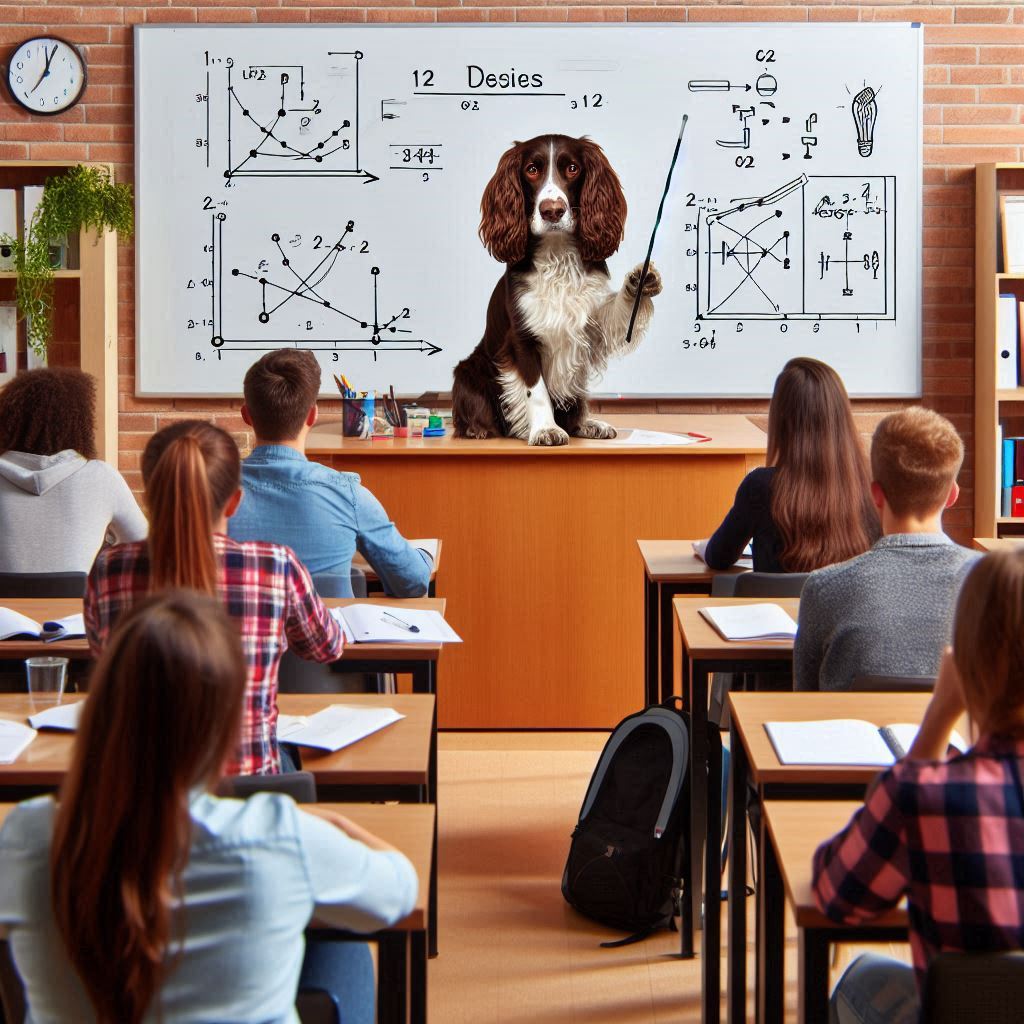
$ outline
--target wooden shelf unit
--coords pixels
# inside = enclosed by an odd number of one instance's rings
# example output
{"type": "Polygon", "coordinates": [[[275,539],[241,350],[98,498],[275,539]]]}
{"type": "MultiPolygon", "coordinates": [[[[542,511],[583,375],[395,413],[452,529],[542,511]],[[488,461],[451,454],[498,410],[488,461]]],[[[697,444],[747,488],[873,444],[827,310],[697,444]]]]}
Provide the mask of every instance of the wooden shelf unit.
{"type": "MultiPolygon", "coordinates": [[[[117,332],[117,237],[115,232],[105,232],[97,238],[96,233],[90,230],[81,232],[79,243],[79,268],[56,271],[55,314],[55,343],[63,343],[70,337],[77,320],[77,365],[96,380],[96,448],[100,458],[117,468],[118,460],[117,332]],[[77,319],[62,315],[63,305],[77,305],[77,319]]],[[[0,188],[18,188],[28,185],[44,185],[48,178],[84,161],[20,161],[0,160],[0,188]]],[[[15,272],[0,272],[0,301],[13,301],[15,272]]],[[[90,161],[87,166],[105,167],[113,175],[112,165],[90,161]]],[[[19,340],[23,344],[23,328],[19,328],[19,340]]]]}
{"type": "Polygon", "coordinates": [[[976,165],[975,340],[975,411],[974,536],[985,538],[1024,532],[1024,518],[1000,517],[999,495],[1002,454],[997,451],[998,426],[1010,420],[1014,425],[1005,433],[1024,436],[1024,409],[1012,407],[1024,401],[1024,387],[997,390],[996,346],[997,299],[1000,293],[1011,292],[1024,302],[1024,275],[1002,273],[999,215],[1000,194],[1024,194],[1024,163],[985,163],[976,165]]]}

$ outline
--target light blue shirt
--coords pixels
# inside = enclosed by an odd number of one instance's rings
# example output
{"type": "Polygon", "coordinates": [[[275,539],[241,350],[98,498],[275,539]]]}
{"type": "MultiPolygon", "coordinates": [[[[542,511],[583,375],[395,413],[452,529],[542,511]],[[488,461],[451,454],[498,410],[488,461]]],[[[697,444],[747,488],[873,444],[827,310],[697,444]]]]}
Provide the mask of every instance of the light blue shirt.
{"type": "MultiPolygon", "coordinates": [[[[189,859],[183,874],[183,898],[176,906],[171,935],[184,934],[181,948],[174,941],[168,955],[174,962],[158,995],[163,1024],[208,1024],[212,1021],[252,1024],[299,1024],[294,1002],[304,951],[304,929],[312,916],[338,928],[368,933],[401,920],[414,908],[418,881],[413,867],[401,853],[372,851],[324,820],[302,813],[287,795],[263,793],[242,801],[196,793],[189,806],[194,830],[189,859]]],[[[96,1019],[83,987],[68,960],[52,916],[49,860],[55,805],[51,796],[20,803],[9,815],[0,833],[0,925],[6,928],[17,969],[25,984],[29,1007],[27,1024],[65,1024],[96,1019]]],[[[159,1020],[155,1003],[145,1015],[146,1023],[159,1020]]]]}
{"type": "Polygon", "coordinates": [[[287,446],[270,444],[257,447],[242,463],[243,499],[237,513],[228,521],[229,536],[238,541],[267,541],[290,546],[312,575],[335,573],[347,578],[357,548],[380,577],[386,592],[396,597],[416,597],[426,594],[432,565],[431,555],[409,544],[390,520],[380,502],[360,482],[358,474],[340,472],[307,459],[304,455],[287,446]]]}

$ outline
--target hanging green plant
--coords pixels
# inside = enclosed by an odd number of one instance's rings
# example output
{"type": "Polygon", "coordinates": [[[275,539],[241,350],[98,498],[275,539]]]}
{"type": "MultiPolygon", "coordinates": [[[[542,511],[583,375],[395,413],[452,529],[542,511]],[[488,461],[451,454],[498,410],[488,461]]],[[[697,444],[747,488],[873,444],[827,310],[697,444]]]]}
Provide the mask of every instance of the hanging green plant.
{"type": "Polygon", "coordinates": [[[0,245],[10,250],[17,276],[16,297],[19,317],[25,320],[28,346],[38,355],[44,355],[52,335],[53,325],[54,271],[51,246],[84,229],[94,229],[98,236],[105,230],[115,230],[123,239],[131,236],[134,225],[134,204],[132,188],[127,184],[116,184],[105,168],[77,165],[49,179],[30,223],[25,226],[24,238],[0,235],[0,245]]]}

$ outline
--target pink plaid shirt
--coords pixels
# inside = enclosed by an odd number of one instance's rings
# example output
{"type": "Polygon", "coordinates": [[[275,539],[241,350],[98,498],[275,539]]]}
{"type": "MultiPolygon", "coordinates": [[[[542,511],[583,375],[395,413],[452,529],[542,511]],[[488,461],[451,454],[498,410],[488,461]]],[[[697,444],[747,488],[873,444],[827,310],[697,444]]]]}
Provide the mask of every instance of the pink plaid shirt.
{"type": "MultiPolygon", "coordinates": [[[[226,774],[261,774],[281,771],[276,731],[278,670],[282,654],[289,648],[306,660],[329,662],[339,657],[343,648],[343,633],[318,596],[308,573],[289,547],[263,542],[237,542],[217,533],[213,541],[220,563],[219,594],[226,608],[238,624],[249,671],[239,751],[225,767],[226,774]]],[[[149,562],[146,541],[106,547],[99,553],[89,575],[84,604],[85,625],[92,653],[100,653],[120,615],[149,593],[149,562]]]]}
{"type": "Polygon", "coordinates": [[[865,803],[842,832],[819,847],[814,856],[814,891],[819,910],[839,923],[863,923],[907,897],[912,951],[919,984],[930,959],[939,952],[1000,951],[1024,948],[1024,794],[1021,783],[1024,740],[984,736],[968,753],[940,762],[902,760],[879,776],[868,793],[865,803]]]}

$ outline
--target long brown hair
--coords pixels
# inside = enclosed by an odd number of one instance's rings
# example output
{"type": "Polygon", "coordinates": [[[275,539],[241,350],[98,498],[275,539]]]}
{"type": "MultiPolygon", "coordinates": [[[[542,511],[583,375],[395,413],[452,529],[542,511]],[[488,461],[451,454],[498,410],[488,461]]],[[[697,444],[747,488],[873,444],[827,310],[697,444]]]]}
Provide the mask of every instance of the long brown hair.
{"type": "Polygon", "coordinates": [[[872,542],[868,526],[878,518],[870,497],[870,478],[867,459],[858,437],[847,393],[837,373],[825,363],[806,357],[791,358],[776,380],[769,413],[767,445],[767,464],[775,467],[771,493],[771,514],[783,542],[780,562],[788,572],[807,572],[866,552],[872,542]]]}
{"type": "Polygon", "coordinates": [[[973,567],[964,581],[957,604],[953,634],[954,659],[961,678],[967,709],[982,734],[1024,736],[1024,630],[1020,627],[1024,619],[1024,550],[991,552],[973,567]]]}
{"type": "Polygon", "coordinates": [[[94,1007],[99,1024],[139,1024],[162,982],[172,926],[172,903],[190,846],[189,790],[212,783],[238,741],[247,670],[237,630],[220,604],[194,592],[168,591],[138,604],[119,624],[95,669],[55,820],[50,869],[54,919],[66,951],[94,1007]]]}
{"type": "Polygon", "coordinates": [[[240,457],[236,443],[226,431],[206,421],[186,420],[164,427],[150,438],[142,457],[142,470],[149,521],[150,592],[170,587],[190,588],[212,595],[216,593],[218,567],[213,542],[213,524],[240,485],[240,457]]]}

